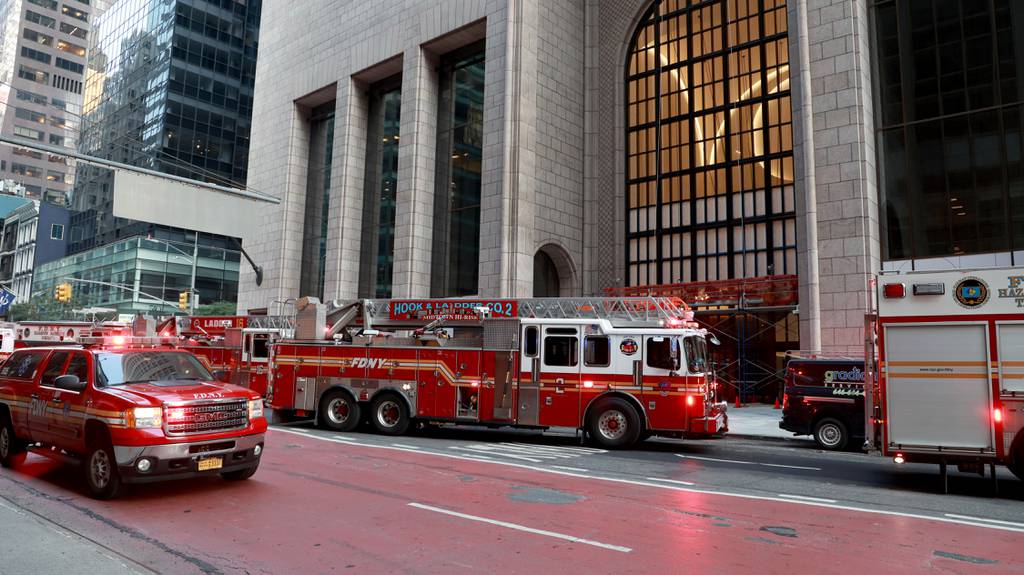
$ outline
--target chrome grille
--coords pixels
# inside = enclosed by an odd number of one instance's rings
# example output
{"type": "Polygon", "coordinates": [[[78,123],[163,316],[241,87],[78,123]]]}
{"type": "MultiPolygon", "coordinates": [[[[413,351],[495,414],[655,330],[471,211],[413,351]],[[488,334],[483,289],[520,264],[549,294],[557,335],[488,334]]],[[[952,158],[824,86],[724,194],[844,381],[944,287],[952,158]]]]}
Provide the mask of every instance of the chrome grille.
{"type": "Polygon", "coordinates": [[[245,399],[236,401],[203,403],[178,406],[167,406],[164,411],[166,433],[170,435],[183,435],[216,432],[244,428],[248,423],[248,405],[245,399]]]}

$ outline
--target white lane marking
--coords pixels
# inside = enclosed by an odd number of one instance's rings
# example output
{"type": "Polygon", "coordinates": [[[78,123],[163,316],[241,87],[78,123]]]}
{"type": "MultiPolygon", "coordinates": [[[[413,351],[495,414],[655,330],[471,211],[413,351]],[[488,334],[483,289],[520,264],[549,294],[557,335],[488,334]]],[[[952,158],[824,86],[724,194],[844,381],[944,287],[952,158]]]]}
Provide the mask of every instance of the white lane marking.
{"type": "Polygon", "coordinates": [[[528,461],[535,463],[542,463],[542,460],[523,456],[504,453],[497,453],[493,451],[473,446],[462,447],[458,446],[450,446],[450,449],[462,451],[479,452],[487,453],[488,455],[492,455],[528,461]]]}
{"type": "Polygon", "coordinates": [[[434,512],[469,520],[498,526],[529,533],[546,536],[571,542],[584,544],[615,551],[626,553],[630,553],[632,548],[610,544],[545,530],[537,529],[513,523],[458,512],[447,509],[411,502],[406,505],[415,508],[434,512]]]}
{"type": "Polygon", "coordinates": [[[331,436],[335,439],[347,442],[351,442],[356,443],[359,441],[345,436],[337,435],[336,435],[331,436]]]}
{"type": "Polygon", "coordinates": [[[397,447],[399,447],[407,449],[412,449],[416,450],[420,449],[419,447],[410,445],[400,444],[396,443],[392,443],[391,445],[397,447]]]}
{"type": "Polygon", "coordinates": [[[812,497],[808,496],[793,495],[787,494],[779,494],[778,496],[783,498],[804,501],[827,503],[833,504],[838,502],[833,499],[812,497]]]}
{"type": "Polygon", "coordinates": [[[681,458],[707,461],[728,463],[748,465],[754,465],[781,468],[795,469],[817,471],[822,471],[819,467],[802,466],[779,464],[755,462],[725,459],[721,459],[689,455],[675,454],[676,456],[681,458]]]}
{"type": "Polygon", "coordinates": [[[741,461],[737,460],[722,459],[688,455],[676,454],[677,457],[688,459],[729,463],[751,465],[755,465],[754,462],[741,461]]]}
{"type": "Polygon", "coordinates": [[[537,457],[552,459],[572,459],[580,456],[580,454],[572,453],[559,452],[518,447],[503,444],[496,446],[487,445],[489,449],[512,452],[513,453],[524,454],[537,457]]]}
{"type": "Polygon", "coordinates": [[[675,484],[688,486],[692,486],[696,485],[695,483],[684,481],[653,477],[648,477],[645,479],[653,481],[658,481],[675,484]]]}
{"type": "Polygon", "coordinates": [[[549,450],[559,452],[573,452],[585,454],[600,453],[607,453],[607,450],[596,448],[569,446],[553,446],[528,443],[514,442],[501,442],[500,445],[527,447],[542,450],[549,450]]]}
{"type": "Polygon", "coordinates": [[[554,468],[565,470],[578,472],[582,472],[586,473],[590,470],[579,468],[566,466],[552,465],[550,466],[554,468]]]}
{"type": "MultiPolygon", "coordinates": [[[[558,475],[622,484],[649,487],[691,493],[720,496],[748,500],[777,502],[870,514],[909,518],[1013,532],[1024,533],[1024,528],[975,522],[939,516],[932,516],[891,510],[856,507],[849,505],[814,502],[787,499],[774,496],[767,496],[682,486],[677,486],[651,482],[610,477],[552,469],[553,466],[537,466],[507,461],[486,461],[492,464],[558,475]]],[[[298,435],[311,439],[364,448],[388,450],[467,461],[480,461],[483,456],[461,455],[429,451],[419,451],[389,446],[337,441],[329,437],[294,430],[271,427],[273,431],[298,435]]]]}
{"type": "Polygon", "coordinates": [[[1015,522],[993,519],[977,517],[952,514],[945,514],[946,517],[984,523],[991,523],[993,524],[1024,528],[1024,523],[1015,522]]]}

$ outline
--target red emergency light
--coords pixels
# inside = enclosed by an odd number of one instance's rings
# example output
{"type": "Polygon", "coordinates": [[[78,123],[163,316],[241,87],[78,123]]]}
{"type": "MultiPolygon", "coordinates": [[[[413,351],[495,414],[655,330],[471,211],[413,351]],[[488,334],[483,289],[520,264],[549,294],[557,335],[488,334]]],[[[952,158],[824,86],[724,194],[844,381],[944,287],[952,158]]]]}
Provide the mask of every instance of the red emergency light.
{"type": "Polygon", "coordinates": [[[906,286],[902,283],[890,283],[884,285],[883,290],[884,297],[889,298],[904,298],[906,294],[906,286]]]}
{"type": "Polygon", "coordinates": [[[993,411],[993,419],[995,423],[1001,423],[1003,418],[1002,417],[1002,412],[1000,408],[995,408],[993,411]]]}

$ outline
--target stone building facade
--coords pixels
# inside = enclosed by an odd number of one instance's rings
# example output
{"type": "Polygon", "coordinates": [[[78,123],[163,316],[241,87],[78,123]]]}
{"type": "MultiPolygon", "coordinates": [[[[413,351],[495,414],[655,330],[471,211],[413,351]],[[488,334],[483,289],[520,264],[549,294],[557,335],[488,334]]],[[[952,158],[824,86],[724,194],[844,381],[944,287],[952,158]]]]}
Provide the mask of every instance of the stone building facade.
{"type": "MultiPolygon", "coordinates": [[[[876,104],[880,96],[875,81],[876,13],[893,8],[905,21],[924,18],[903,0],[477,0],[372,2],[313,0],[265,5],[258,64],[248,182],[253,189],[281,196],[283,204],[266,212],[244,244],[267,272],[261,287],[243,271],[238,309],[275,311],[302,294],[331,298],[372,297],[590,295],[614,286],[719,281],[746,277],[799,276],[799,347],[845,351],[862,349],[864,314],[871,302],[870,280],[886,259],[880,223],[876,104]],[[465,92],[460,64],[468,54],[478,54],[483,94],[465,92]],[[397,132],[383,132],[382,93],[401,99],[397,132]],[[380,163],[381,154],[397,162],[389,168],[380,163]]],[[[917,51],[909,31],[897,48],[917,51]]],[[[1003,9],[1004,0],[987,0],[990,14],[1003,9]]]]}

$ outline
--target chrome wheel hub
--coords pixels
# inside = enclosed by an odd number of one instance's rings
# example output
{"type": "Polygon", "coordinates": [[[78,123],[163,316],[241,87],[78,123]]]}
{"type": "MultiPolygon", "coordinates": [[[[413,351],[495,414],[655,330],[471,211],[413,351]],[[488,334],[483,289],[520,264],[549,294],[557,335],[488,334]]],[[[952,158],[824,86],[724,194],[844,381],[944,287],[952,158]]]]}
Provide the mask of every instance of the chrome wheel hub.
{"type": "Polygon", "coordinates": [[[598,425],[598,429],[600,433],[605,439],[612,440],[620,439],[627,432],[628,424],[625,415],[621,412],[617,410],[609,410],[604,412],[599,416],[598,425]]]}
{"type": "Polygon", "coordinates": [[[335,398],[328,404],[328,416],[333,424],[343,424],[348,420],[350,413],[350,409],[347,400],[340,398],[335,398]]]}
{"type": "Polygon", "coordinates": [[[821,428],[819,435],[822,443],[831,447],[839,444],[841,437],[841,433],[838,427],[831,424],[827,424],[821,428]]]}
{"type": "Polygon", "coordinates": [[[400,406],[394,400],[385,400],[379,404],[377,411],[377,420],[383,427],[390,428],[395,427],[399,423],[401,416],[400,406]]]}
{"type": "Polygon", "coordinates": [[[102,450],[98,450],[93,453],[90,462],[90,471],[91,479],[95,487],[102,489],[106,487],[110,480],[111,474],[111,467],[109,458],[106,451],[102,450]]]}

